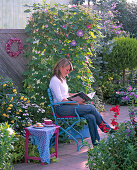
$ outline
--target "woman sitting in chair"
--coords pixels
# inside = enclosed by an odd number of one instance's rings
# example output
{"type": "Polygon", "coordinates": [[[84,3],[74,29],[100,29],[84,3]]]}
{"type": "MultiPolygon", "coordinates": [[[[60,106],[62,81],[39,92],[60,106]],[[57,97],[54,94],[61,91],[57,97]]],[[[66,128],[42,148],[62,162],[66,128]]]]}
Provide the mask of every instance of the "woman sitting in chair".
{"type": "MultiPolygon", "coordinates": [[[[75,94],[69,93],[68,92],[68,86],[66,82],[66,78],[64,77],[68,76],[69,72],[73,71],[73,67],[71,62],[68,60],[64,58],[60,60],[59,60],[55,66],[53,72],[49,87],[50,87],[53,97],[54,103],[58,102],[62,102],[69,101],[67,98],[75,94]]],[[[82,101],[78,101],[76,102],[80,105],[79,106],[77,109],[77,111],[80,117],[84,117],[87,121],[91,138],[93,146],[97,145],[97,144],[100,139],[97,128],[97,124],[100,128],[100,124],[104,123],[108,129],[108,132],[111,133],[114,131],[109,125],[105,122],[100,114],[92,104],[85,104],[83,99],[82,101]]],[[[63,116],[75,116],[75,111],[76,103],[66,103],[68,104],[56,105],[55,110],[58,115],[62,117],[63,116]]],[[[102,131],[104,130],[102,129],[101,129],[102,131]]]]}

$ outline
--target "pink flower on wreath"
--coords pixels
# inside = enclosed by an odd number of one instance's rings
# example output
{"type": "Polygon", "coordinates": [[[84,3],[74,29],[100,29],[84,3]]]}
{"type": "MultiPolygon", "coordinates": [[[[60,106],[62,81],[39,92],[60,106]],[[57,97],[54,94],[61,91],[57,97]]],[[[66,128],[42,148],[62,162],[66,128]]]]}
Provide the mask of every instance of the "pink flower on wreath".
{"type": "Polygon", "coordinates": [[[83,35],[83,31],[82,30],[78,30],[76,34],[77,34],[78,37],[82,37],[83,35]]]}
{"type": "Polygon", "coordinates": [[[20,39],[16,38],[11,38],[7,44],[6,45],[6,50],[8,54],[12,57],[17,57],[21,52],[22,54],[23,49],[23,45],[20,39]],[[14,52],[11,51],[11,45],[15,42],[19,43],[18,44],[18,51],[14,52]]]}

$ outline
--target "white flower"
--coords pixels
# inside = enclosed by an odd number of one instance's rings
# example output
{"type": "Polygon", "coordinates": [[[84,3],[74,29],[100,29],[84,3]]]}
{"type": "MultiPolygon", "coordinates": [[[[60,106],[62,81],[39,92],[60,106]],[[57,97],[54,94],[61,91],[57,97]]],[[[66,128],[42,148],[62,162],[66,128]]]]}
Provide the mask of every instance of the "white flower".
{"type": "Polygon", "coordinates": [[[7,130],[9,134],[9,135],[13,135],[14,134],[14,130],[11,128],[7,128],[7,130]]]}
{"type": "Polygon", "coordinates": [[[68,8],[71,8],[72,6],[73,5],[68,5],[68,8]]]}

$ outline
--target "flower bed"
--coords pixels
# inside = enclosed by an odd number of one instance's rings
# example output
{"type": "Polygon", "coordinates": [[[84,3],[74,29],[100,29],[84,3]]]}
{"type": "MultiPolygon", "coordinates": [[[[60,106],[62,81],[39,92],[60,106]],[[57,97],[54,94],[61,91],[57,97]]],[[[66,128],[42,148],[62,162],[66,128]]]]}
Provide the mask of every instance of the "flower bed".
{"type": "MultiPolygon", "coordinates": [[[[130,121],[125,121],[122,123],[118,123],[117,121],[117,117],[119,114],[120,109],[119,109],[118,105],[115,107],[111,107],[113,108],[109,110],[114,112],[114,118],[113,118],[111,123],[115,128],[113,129],[117,130],[112,135],[108,134],[108,138],[101,140],[99,144],[95,147],[92,150],[90,146],[89,145],[88,154],[88,161],[87,166],[91,169],[136,169],[137,161],[137,151],[136,153],[137,147],[137,123],[135,119],[137,114],[137,110],[134,106],[130,107],[129,113],[130,119],[130,121]]],[[[107,128],[104,126],[106,125],[101,125],[102,128],[107,132],[107,128]]],[[[130,91],[131,87],[127,89],[130,91]]]]}

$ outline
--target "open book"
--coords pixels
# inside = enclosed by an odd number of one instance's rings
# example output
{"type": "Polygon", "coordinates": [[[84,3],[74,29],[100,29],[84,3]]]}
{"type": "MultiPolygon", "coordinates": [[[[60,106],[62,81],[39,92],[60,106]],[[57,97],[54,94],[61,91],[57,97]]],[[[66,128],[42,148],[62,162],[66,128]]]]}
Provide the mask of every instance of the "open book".
{"type": "Polygon", "coordinates": [[[79,101],[83,99],[85,102],[90,101],[91,101],[95,94],[95,92],[92,92],[88,94],[85,94],[84,92],[80,92],[72,96],[67,98],[68,100],[73,101],[79,101]]]}

